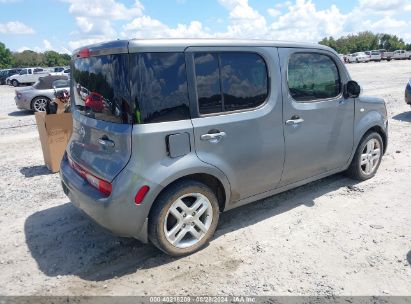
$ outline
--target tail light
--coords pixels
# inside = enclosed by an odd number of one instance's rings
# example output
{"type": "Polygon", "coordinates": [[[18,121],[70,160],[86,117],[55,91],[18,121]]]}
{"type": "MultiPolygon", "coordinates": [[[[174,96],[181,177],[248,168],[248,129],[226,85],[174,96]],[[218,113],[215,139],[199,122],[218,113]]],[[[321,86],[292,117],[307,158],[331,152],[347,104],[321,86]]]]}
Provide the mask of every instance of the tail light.
{"type": "Polygon", "coordinates": [[[95,176],[86,170],[76,163],[69,157],[68,156],[69,165],[84,179],[92,186],[98,190],[103,194],[106,196],[110,195],[112,191],[112,184],[95,176]]]}
{"type": "Polygon", "coordinates": [[[22,95],[20,92],[16,92],[16,95],[18,99],[21,99],[22,95]]]}

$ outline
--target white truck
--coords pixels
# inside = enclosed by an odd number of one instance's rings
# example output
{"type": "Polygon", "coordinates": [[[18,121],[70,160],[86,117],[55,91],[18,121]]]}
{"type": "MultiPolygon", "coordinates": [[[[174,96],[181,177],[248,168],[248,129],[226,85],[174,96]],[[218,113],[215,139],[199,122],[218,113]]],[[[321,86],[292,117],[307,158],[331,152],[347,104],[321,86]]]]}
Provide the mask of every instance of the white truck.
{"type": "Polygon", "coordinates": [[[410,59],[411,61],[411,53],[410,51],[402,50],[398,50],[394,51],[392,59],[410,59]]]}
{"type": "Polygon", "coordinates": [[[15,87],[16,87],[20,84],[29,84],[37,82],[40,77],[43,77],[49,75],[49,71],[40,67],[36,67],[32,68],[25,68],[21,70],[19,74],[17,74],[13,75],[8,78],[8,82],[15,87]]]}

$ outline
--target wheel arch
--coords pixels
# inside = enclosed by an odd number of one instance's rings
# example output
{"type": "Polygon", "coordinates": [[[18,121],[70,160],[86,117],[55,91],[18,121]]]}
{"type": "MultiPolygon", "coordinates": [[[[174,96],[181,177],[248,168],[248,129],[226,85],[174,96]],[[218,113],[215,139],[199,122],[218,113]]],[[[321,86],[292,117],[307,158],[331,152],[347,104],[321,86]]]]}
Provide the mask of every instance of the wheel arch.
{"type": "Polygon", "coordinates": [[[186,175],[181,176],[171,181],[168,181],[162,190],[158,193],[154,199],[152,206],[151,205],[149,214],[156,203],[158,197],[168,189],[174,185],[178,183],[182,182],[186,180],[192,180],[197,181],[204,184],[210,188],[215,194],[217,198],[219,206],[220,212],[224,211],[225,207],[230,196],[229,194],[229,190],[220,179],[213,174],[209,173],[200,172],[198,173],[190,173],[186,175]]]}
{"type": "Polygon", "coordinates": [[[375,125],[367,130],[364,134],[362,138],[367,135],[367,134],[371,132],[375,132],[379,134],[381,137],[383,141],[383,153],[385,154],[387,148],[388,140],[386,132],[378,125],[375,125]]]}

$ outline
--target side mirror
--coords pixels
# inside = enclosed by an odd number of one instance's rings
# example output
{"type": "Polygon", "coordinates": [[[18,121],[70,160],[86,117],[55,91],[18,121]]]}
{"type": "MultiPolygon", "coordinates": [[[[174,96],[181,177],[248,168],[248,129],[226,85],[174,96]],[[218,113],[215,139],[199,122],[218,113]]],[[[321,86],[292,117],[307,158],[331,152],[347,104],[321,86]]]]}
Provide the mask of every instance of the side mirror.
{"type": "Polygon", "coordinates": [[[344,87],[344,98],[356,98],[360,95],[361,91],[361,87],[360,86],[356,81],[351,80],[347,82],[347,83],[344,87]]]}

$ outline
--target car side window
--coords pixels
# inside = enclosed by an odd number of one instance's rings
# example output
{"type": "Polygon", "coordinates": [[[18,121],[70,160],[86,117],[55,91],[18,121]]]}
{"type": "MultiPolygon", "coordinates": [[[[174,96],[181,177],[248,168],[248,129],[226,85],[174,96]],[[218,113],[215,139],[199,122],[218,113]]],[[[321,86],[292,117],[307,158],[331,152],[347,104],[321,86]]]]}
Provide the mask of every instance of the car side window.
{"type": "Polygon", "coordinates": [[[196,75],[196,79],[198,98],[199,110],[201,114],[206,114],[217,113],[222,111],[222,99],[220,83],[220,75],[218,57],[216,54],[206,53],[199,53],[201,54],[196,54],[194,58],[195,62],[196,75]]]}
{"type": "Polygon", "coordinates": [[[288,67],[288,85],[290,94],[294,100],[301,102],[313,102],[324,99],[336,97],[341,94],[341,81],[338,69],[334,61],[327,55],[316,53],[295,53],[290,56],[288,67]]]}
{"type": "Polygon", "coordinates": [[[243,52],[223,52],[219,53],[198,53],[194,55],[197,91],[198,95],[199,110],[200,114],[207,114],[231,111],[250,109],[257,107],[264,103],[268,95],[268,84],[267,67],[262,57],[255,53],[243,52]]]}

